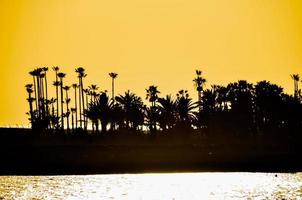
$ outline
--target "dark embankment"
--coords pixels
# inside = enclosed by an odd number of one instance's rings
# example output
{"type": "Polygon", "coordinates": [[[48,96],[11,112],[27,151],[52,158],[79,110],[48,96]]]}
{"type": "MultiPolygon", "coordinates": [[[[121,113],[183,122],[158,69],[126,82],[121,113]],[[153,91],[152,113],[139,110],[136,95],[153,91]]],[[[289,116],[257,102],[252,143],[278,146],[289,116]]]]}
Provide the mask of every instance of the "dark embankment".
{"type": "Polygon", "coordinates": [[[1,133],[0,150],[1,159],[0,170],[0,175],[43,175],[50,174],[54,175],[69,174],[117,173],[163,172],[172,172],[179,171],[183,172],[196,171],[248,171],[283,172],[291,172],[302,171],[302,167],[301,154],[302,150],[300,141],[293,141],[289,138],[277,141],[272,138],[253,137],[245,138],[234,137],[231,139],[225,136],[206,137],[203,135],[193,131],[189,134],[170,135],[161,133],[161,135],[153,136],[124,131],[108,133],[105,135],[89,135],[78,132],[73,134],[67,133],[55,133],[51,132],[35,133],[30,130],[24,129],[0,129],[1,133]]]}

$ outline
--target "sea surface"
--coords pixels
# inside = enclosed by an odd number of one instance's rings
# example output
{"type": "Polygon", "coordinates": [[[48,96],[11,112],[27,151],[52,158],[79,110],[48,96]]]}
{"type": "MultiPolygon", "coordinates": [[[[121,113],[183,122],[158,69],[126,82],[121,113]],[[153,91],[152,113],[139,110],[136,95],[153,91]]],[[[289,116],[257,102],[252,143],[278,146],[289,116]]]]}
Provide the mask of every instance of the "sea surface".
{"type": "Polygon", "coordinates": [[[150,174],[90,175],[60,176],[0,176],[0,199],[78,199],[152,199],[157,200],[162,199],[166,200],[179,199],[193,200],[194,199],[302,199],[302,173],[166,173],[150,174]]]}

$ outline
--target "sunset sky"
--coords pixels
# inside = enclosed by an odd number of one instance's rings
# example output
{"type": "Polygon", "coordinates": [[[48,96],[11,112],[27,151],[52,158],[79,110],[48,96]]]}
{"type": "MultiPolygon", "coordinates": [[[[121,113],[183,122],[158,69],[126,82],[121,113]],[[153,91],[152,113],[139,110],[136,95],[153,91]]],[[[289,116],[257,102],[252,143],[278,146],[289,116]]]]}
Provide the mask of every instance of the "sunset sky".
{"type": "MultiPolygon", "coordinates": [[[[69,85],[76,81],[75,67],[82,66],[86,69],[88,75],[84,82],[86,86],[93,83],[97,84],[102,90],[112,90],[108,73],[113,71],[119,74],[116,83],[116,94],[121,93],[128,89],[145,98],[145,88],[153,84],[157,85],[162,95],[174,94],[180,89],[188,89],[192,98],[196,99],[196,93],[192,81],[195,69],[201,69],[207,81],[206,88],[213,84],[225,84],[240,79],[244,79],[254,83],[264,79],[280,84],[289,93],[293,93],[293,84],[289,74],[296,73],[302,74],[302,0],[112,0],[108,1],[98,0],[0,0],[0,85],[1,89],[0,108],[0,126],[6,125],[25,124],[29,123],[25,114],[28,110],[27,96],[24,85],[31,82],[28,72],[36,67],[46,66],[50,68],[57,65],[67,74],[66,80],[69,85]]],[[[48,79],[52,82],[54,78],[54,73],[50,70],[48,79]]],[[[55,88],[50,88],[52,95],[55,88]]]]}

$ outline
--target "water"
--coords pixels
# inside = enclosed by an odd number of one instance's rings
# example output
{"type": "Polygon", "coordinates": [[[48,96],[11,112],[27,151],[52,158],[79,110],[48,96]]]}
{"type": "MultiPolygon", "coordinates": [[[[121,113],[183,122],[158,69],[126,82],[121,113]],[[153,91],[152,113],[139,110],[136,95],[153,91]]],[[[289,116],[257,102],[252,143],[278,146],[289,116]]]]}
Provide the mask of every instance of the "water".
{"type": "Polygon", "coordinates": [[[0,199],[94,199],[172,199],[250,199],[302,199],[302,173],[291,174],[289,173],[280,174],[270,173],[172,173],[170,174],[134,174],[112,175],[95,175],[73,176],[4,176],[0,177],[0,199]]]}

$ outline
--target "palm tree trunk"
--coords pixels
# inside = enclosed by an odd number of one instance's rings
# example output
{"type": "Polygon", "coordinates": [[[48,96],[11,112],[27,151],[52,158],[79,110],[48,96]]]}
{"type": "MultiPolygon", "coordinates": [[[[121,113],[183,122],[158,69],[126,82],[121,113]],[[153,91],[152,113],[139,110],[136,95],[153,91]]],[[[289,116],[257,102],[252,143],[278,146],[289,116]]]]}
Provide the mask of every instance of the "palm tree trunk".
{"type": "Polygon", "coordinates": [[[62,130],[64,130],[64,117],[63,114],[64,116],[63,105],[64,102],[63,97],[63,80],[61,79],[60,87],[61,91],[61,118],[62,130]]]}
{"type": "MultiPolygon", "coordinates": [[[[68,100],[68,92],[66,89],[66,103],[67,111],[65,112],[69,113],[69,106],[68,103],[69,105],[68,100]]],[[[67,120],[67,129],[69,132],[69,114],[68,113],[66,118],[67,120]]]]}
{"type": "Polygon", "coordinates": [[[41,98],[42,102],[41,100],[42,112],[42,116],[44,120],[45,118],[45,106],[44,91],[44,87],[43,80],[40,76],[39,80],[40,78],[41,93],[41,98]]]}
{"type": "Polygon", "coordinates": [[[30,110],[31,125],[32,129],[33,127],[33,121],[34,119],[33,114],[33,109],[32,102],[31,98],[32,100],[31,95],[29,92],[29,98],[28,98],[30,110]]]}
{"type": "Polygon", "coordinates": [[[49,113],[48,100],[47,82],[47,76],[45,71],[45,96],[46,100],[45,98],[46,102],[45,100],[46,104],[46,115],[50,114],[49,113]]]}
{"type": "Polygon", "coordinates": [[[112,78],[112,99],[114,103],[114,78],[112,78]]]}
{"type": "MultiPolygon", "coordinates": [[[[57,112],[56,114],[57,120],[56,118],[57,122],[57,129],[59,126],[59,99],[58,95],[59,97],[58,92],[58,87],[56,84],[56,108],[57,112]]],[[[56,71],[56,83],[58,82],[58,78],[57,73],[56,71]]]]}
{"type": "Polygon", "coordinates": [[[72,131],[74,131],[74,113],[72,111],[72,131]]]}
{"type": "Polygon", "coordinates": [[[37,90],[36,85],[35,76],[33,76],[34,90],[35,100],[36,98],[35,104],[36,110],[38,110],[37,101],[37,90]]]}
{"type": "Polygon", "coordinates": [[[82,90],[81,79],[79,76],[79,109],[80,123],[80,127],[82,130],[82,104],[81,100],[82,90]]]}
{"type": "Polygon", "coordinates": [[[75,86],[75,129],[77,129],[77,120],[78,122],[77,117],[77,94],[76,90],[77,90],[75,86]]]}
{"type": "Polygon", "coordinates": [[[38,107],[38,118],[42,117],[41,116],[41,112],[40,107],[41,109],[40,100],[40,87],[39,76],[38,75],[36,76],[37,82],[37,99],[36,99],[38,107]]]}
{"type": "Polygon", "coordinates": [[[83,83],[82,76],[81,79],[81,88],[82,92],[81,90],[82,100],[82,104],[83,108],[82,106],[83,113],[84,127],[85,130],[87,130],[87,126],[85,117],[84,113],[85,109],[84,94],[83,83]]]}

